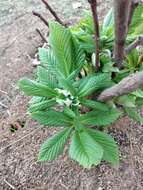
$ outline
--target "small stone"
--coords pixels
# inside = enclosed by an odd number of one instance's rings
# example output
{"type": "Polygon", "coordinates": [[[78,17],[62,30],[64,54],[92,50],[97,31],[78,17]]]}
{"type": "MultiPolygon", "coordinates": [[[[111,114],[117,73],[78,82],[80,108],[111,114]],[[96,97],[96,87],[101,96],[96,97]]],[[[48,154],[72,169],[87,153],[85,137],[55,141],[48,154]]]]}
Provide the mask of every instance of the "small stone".
{"type": "Polygon", "coordinates": [[[79,2],[74,2],[72,3],[73,9],[77,9],[82,7],[82,4],[79,2]]]}

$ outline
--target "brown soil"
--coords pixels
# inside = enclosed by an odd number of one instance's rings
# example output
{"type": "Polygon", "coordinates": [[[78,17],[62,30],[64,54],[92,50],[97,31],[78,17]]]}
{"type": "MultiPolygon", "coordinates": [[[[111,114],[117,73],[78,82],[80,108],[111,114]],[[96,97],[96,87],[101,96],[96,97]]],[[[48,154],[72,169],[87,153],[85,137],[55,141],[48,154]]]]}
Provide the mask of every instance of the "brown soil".
{"type": "MultiPolygon", "coordinates": [[[[117,140],[120,147],[120,157],[121,162],[119,167],[113,168],[105,163],[98,167],[88,170],[83,169],[74,162],[69,160],[66,153],[56,161],[43,163],[37,163],[37,156],[40,145],[45,139],[55,133],[55,130],[49,130],[46,128],[43,129],[36,127],[38,125],[33,121],[29,120],[26,114],[26,110],[28,99],[20,93],[16,88],[16,81],[23,76],[28,76],[33,77],[34,70],[31,64],[38,47],[42,44],[40,38],[35,31],[35,28],[40,28],[44,34],[48,30],[38,19],[31,16],[31,10],[34,9],[38,10],[44,14],[48,19],[51,18],[39,1],[34,1],[30,0],[24,1],[13,0],[15,1],[6,0],[1,2],[0,3],[0,15],[2,19],[0,21],[0,57],[0,101],[3,105],[2,107],[0,103],[0,116],[1,120],[0,131],[0,190],[8,190],[12,189],[21,190],[77,190],[143,190],[143,184],[143,127],[135,124],[127,118],[120,119],[110,130],[113,135],[117,140]],[[10,133],[9,128],[11,123],[14,123],[18,120],[26,120],[26,128],[21,128],[15,133],[10,133]]],[[[56,9],[60,15],[66,21],[69,17],[71,23],[78,19],[81,14],[81,9],[72,9],[72,1],[63,0],[59,1],[53,0],[51,3],[56,9]]],[[[99,9],[101,13],[106,12],[111,5],[111,0],[107,0],[101,5],[99,2],[99,9]]],[[[86,1],[81,1],[83,8],[84,3],[87,5],[86,1]]]]}

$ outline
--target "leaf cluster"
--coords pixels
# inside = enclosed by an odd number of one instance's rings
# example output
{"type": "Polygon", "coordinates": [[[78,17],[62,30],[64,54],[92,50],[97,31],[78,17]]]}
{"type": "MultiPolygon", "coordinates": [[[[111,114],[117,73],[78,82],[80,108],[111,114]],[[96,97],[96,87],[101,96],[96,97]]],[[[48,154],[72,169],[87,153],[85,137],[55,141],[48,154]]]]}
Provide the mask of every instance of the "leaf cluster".
{"type": "MultiPolygon", "coordinates": [[[[137,107],[143,104],[143,91],[139,90],[128,95],[118,98],[106,103],[99,102],[97,99],[98,95],[106,88],[110,87],[131,73],[141,69],[140,53],[136,50],[129,55],[126,59],[125,67],[121,70],[115,67],[112,59],[114,35],[114,28],[113,9],[111,9],[105,18],[100,28],[101,41],[100,46],[101,50],[100,55],[100,59],[101,67],[99,71],[95,73],[95,53],[95,46],[93,36],[94,32],[92,16],[88,12],[83,20],[78,24],[69,28],[66,28],[55,22],[50,22],[49,25],[50,34],[49,39],[49,49],[39,48],[39,53],[40,65],[37,69],[37,76],[36,80],[33,80],[25,78],[19,81],[19,88],[27,95],[32,97],[29,103],[28,111],[33,119],[37,121],[44,126],[61,128],[60,132],[44,142],[40,150],[38,160],[40,161],[53,160],[63,153],[64,148],[66,144],[69,144],[69,156],[85,168],[89,168],[100,163],[103,159],[114,165],[119,163],[118,149],[117,145],[113,138],[108,134],[98,129],[108,126],[117,120],[122,114],[124,110],[127,114],[132,118],[138,122],[142,123],[142,119],[137,110],[137,107]],[[113,73],[116,73],[116,77],[113,77],[113,73]],[[122,112],[120,108],[124,108],[122,112]]],[[[133,40],[136,33],[134,29],[135,25],[135,19],[139,19],[136,15],[140,14],[140,8],[135,15],[129,34],[128,39],[133,40]]]]}

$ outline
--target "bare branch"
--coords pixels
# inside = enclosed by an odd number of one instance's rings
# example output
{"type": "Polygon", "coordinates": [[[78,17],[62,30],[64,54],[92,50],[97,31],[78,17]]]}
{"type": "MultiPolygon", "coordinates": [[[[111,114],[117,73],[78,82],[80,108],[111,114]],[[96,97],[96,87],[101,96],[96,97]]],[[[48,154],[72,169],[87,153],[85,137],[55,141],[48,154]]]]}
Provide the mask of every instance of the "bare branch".
{"type": "Polygon", "coordinates": [[[124,48],[127,35],[128,27],[128,18],[131,2],[131,0],[114,0],[115,20],[115,40],[114,55],[114,59],[117,66],[117,67],[121,68],[124,58],[124,48]]]}
{"type": "Polygon", "coordinates": [[[46,7],[55,18],[57,22],[58,22],[62,25],[65,26],[67,25],[61,20],[57,14],[49,4],[46,0],[41,0],[45,5],[46,7]]]}
{"type": "Polygon", "coordinates": [[[95,30],[95,40],[96,50],[95,55],[96,53],[96,58],[95,63],[96,61],[96,68],[97,72],[99,70],[100,62],[99,56],[100,50],[100,41],[99,26],[98,16],[97,9],[97,0],[88,0],[88,1],[90,4],[92,12],[94,24],[95,30]]]}
{"type": "Polygon", "coordinates": [[[143,72],[137,72],[139,73],[132,74],[122,80],[117,84],[110,88],[106,89],[99,95],[98,100],[104,102],[105,102],[114,98],[115,97],[117,97],[128,94],[139,89],[143,88],[143,72]]]}
{"type": "Polygon", "coordinates": [[[37,27],[36,29],[37,33],[38,33],[43,41],[43,42],[47,43],[47,41],[43,34],[41,32],[37,27]]]}
{"type": "Polygon", "coordinates": [[[125,54],[128,54],[134,49],[138,46],[143,46],[143,36],[139,36],[136,40],[129,45],[125,50],[125,54]]]}
{"type": "Polygon", "coordinates": [[[45,18],[39,13],[35,11],[32,11],[33,15],[36,16],[41,19],[46,26],[49,27],[49,24],[45,18]]]}

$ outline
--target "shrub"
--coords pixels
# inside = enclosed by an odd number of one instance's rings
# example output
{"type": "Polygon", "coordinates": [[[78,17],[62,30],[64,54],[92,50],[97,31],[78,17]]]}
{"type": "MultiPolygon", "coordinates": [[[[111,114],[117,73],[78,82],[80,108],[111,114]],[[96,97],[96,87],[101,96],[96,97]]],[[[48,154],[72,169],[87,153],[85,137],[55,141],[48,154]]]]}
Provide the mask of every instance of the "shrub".
{"type": "MultiPolygon", "coordinates": [[[[93,20],[89,12],[86,13],[84,18],[77,24],[68,28],[65,27],[56,22],[49,22],[49,28],[50,34],[48,39],[49,43],[49,49],[39,48],[39,58],[41,63],[37,70],[37,77],[35,81],[26,78],[19,80],[19,88],[27,95],[33,97],[30,101],[28,111],[33,119],[38,121],[42,125],[50,127],[59,127],[62,129],[56,135],[46,140],[41,147],[38,159],[40,161],[44,161],[56,159],[60,155],[62,154],[66,144],[69,144],[69,156],[85,168],[89,168],[100,163],[103,159],[114,165],[119,163],[118,146],[112,137],[103,130],[113,123],[121,116],[125,113],[138,122],[143,123],[143,119],[138,113],[138,107],[143,104],[143,91],[139,90],[117,97],[119,96],[113,98],[108,101],[99,101],[99,96],[105,89],[113,87],[115,85],[131,74],[137,71],[142,71],[142,60],[141,62],[142,51],[138,49],[134,49],[126,56],[122,69],[115,66],[113,58],[114,28],[113,9],[111,9],[100,26],[100,69],[95,71],[95,50],[93,20]]],[[[138,30],[141,22],[140,18],[142,13],[143,6],[140,5],[135,14],[126,40],[127,44],[133,42],[140,33],[138,30]]]]}

